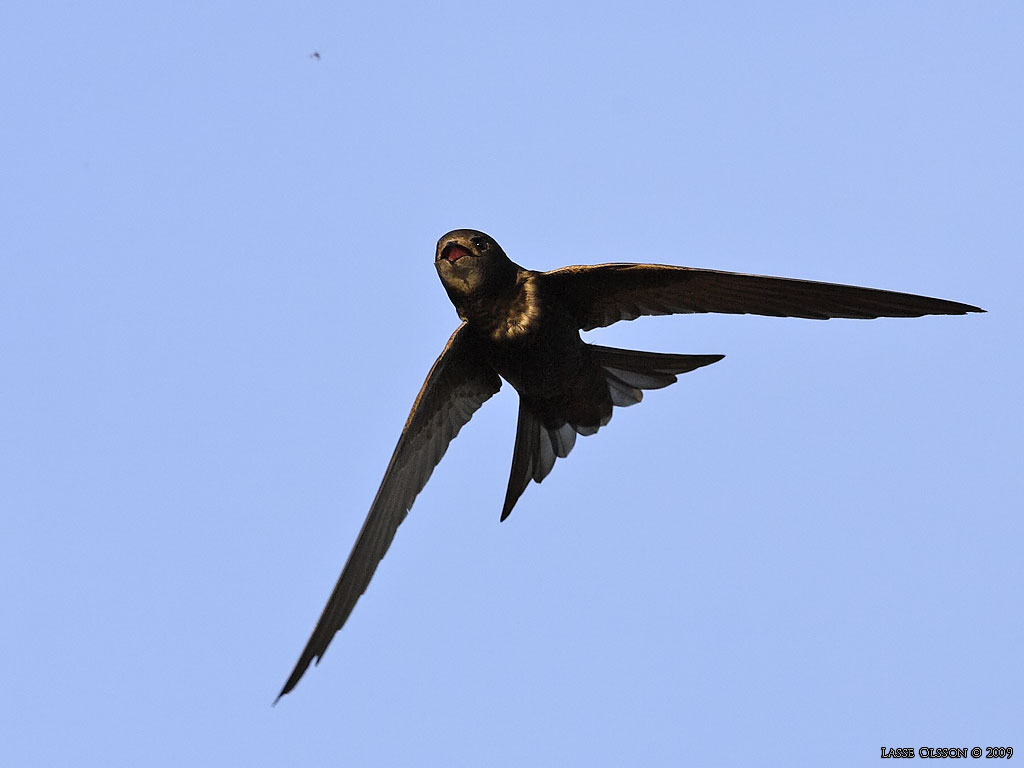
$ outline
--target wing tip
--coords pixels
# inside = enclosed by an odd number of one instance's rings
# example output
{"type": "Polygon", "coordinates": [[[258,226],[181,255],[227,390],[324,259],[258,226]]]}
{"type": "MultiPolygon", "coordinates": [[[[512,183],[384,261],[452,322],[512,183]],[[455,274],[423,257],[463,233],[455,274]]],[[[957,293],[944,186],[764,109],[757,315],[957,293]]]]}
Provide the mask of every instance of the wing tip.
{"type": "Polygon", "coordinates": [[[272,706],[276,706],[281,699],[293,690],[298,681],[301,677],[301,675],[297,678],[295,677],[295,673],[293,672],[273,702],[272,706]]]}
{"type": "Polygon", "coordinates": [[[969,314],[978,313],[983,314],[988,312],[985,309],[972,305],[965,304],[957,302],[953,302],[953,308],[943,314],[956,315],[961,316],[969,314]]]}
{"type": "Polygon", "coordinates": [[[514,506],[514,501],[511,505],[506,502],[506,503],[503,507],[500,517],[499,522],[504,522],[510,515],[514,506]]]}
{"type": "Polygon", "coordinates": [[[322,657],[322,654],[315,654],[306,657],[307,649],[302,656],[289,676],[277,697],[271,706],[276,706],[281,699],[295,688],[305,674],[309,667],[311,662],[316,666],[322,657]]]}
{"type": "Polygon", "coordinates": [[[933,314],[959,315],[960,316],[973,313],[987,313],[987,310],[973,305],[955,301],[943,299],[937,300],[943,305],[941,309],[927,310],[920,315],[916,315],[917,317],[933,314]]]}

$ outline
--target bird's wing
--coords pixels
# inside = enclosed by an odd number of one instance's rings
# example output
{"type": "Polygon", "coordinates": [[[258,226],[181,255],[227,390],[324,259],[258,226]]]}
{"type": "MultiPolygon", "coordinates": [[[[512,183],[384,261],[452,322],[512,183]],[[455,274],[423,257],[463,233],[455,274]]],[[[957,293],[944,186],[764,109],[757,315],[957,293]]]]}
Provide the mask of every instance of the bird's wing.
{"type": "Polygon", "coordinates": [[[544,273],[544,282],[574,313],[581,329],[588,330],[645,315],[707,312],[821,319],[838,318],[916,317],[931,314],[961,314],[985,311],[971,305],[910,294],[845,285],[693,268],[645,264],[607,264],[591,266],[572,266],[544,273]]]}
{"type": "Polygon", "coordinates": [[[484,362],[463,324],[453,334],[428,375],[414,403],[376,496],[339,579],[307,644],[278,698],[289,692],[297,683],[314,658],[319,662],[332,638],[345,622],[359,597],[363,594],[402,521],[452,440],[480,406],[501,388],[501,380],[491,367],[484,362]]]}

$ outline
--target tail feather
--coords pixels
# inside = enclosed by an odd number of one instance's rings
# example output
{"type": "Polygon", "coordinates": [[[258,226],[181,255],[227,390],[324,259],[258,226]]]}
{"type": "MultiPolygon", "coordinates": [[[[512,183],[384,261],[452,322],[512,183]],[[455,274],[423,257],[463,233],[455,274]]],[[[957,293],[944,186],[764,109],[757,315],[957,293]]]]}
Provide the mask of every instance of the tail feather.
{"type": "Polygon", "coordinates": [[[559,458],[566,458],[575,444],[577,433],[571,424],[566,423],[556,430],[548,432],[553,444],[555,455],[559,458]]]}
{"type": "Polygon", "coordinates": [[[597,363],[608,372],[622,379],[627,383],[643,389],[661,388],[677,381],[676,375],[692,371],[723,359],[724,355],[694,355],[659,353],[619,349],[594,345],[588,345],[597,363]]]}
{"type": "MultiPolygon", "coordinates": [[[[547,431],[540,420],[525,404],[522,398],[520,398],[516,436],[509,482],[500,520],[505,520],[531,480],[542,481],[553,466],[556,455],[547,431]],[[546,467],[542,457],[542,443],[546,443],[550,454],[550,462],[546,467]]],[[[568,455],[568,449],[563,452],[568,455]]],[[[561,436],[561,430],[557,433],[561,436]]]]}
{"type": "Polygon", "coordinates": [[[643,397],[642,390],[639,386],[633,385],[624,380],[607,369],[606,370],[605,377],[612,403],[613,406],[626,407],[640,402],[643,397]]]}
{"type": "Polygon", "coordinates": [[[609,378],[613,377],[622,383],[631,386],[644,389],[657,389],[667,386],[676,380],[673,375],[659,372],[642,372],[626,370],[609,366],[604,366],[605,371],[609,378]]]}
{"type": "MultiPolygon", "coordinates": [[[[574,447],[577,435],[590,436],[607,424],[611,417],[610,411],[596,424],[574,424],[566,421],[556,426],[549,426],[529,409],[521,397],[511,472],[500,520],[506,519],[531,480],[540,483],[550,472],[557,458],[565,458],[574,447]]],[[[677,375],[720,361],[724,355],[682,355],[644,352],[588,345],[594,359],[604,375],[611,404],[623,407],[639,403],[643,397],[643,390],[663,388],[677,381],[677,375]]]]}

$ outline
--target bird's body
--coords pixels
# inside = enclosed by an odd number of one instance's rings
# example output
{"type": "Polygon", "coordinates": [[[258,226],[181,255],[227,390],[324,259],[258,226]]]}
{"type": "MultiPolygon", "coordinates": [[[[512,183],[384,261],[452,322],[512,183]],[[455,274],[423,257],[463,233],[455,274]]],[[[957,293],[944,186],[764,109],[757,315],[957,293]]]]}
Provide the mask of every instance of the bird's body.
{"type": "Polygon", "coordinates": [[[577,435],[592,435],[611,420],[613,406],[629,406],[642,400],[642,390],[664,387],[676,381],[676,375],[719,361],[723,355],[662,354],[609,348],[583,342],[579,332],[646,315],[704,312],[741,313],[822,319],[833,318],[915,317],[928,314],[961,314],[984,311],[969,305],[910,294],[799,280],[649,264],[613,264],[573,267],[545,272],[528,271],[511,261],[492,237],[474,230],[453,230],[439,240],[435,256],[437,272],[462,321],[431,370],[415,402],[375,500],[332,595],[281,695],[291,690],[315,657],[318,661],[364,591],[405,515],[449,444],[476,410],[507,381],[521,396],[512,466],[501,519],[505,519],[531,480],[539,482],[572,450],[577,435]]]}
{"type": "Polygon", "coordinates": [[[485,296],[475,295],[471,301],[456,301],[456,308],[466,324],[466,330],[476,342],[483,358],[506,381],[514,387],[521,397],[546,424],[557,427],[567,422],[598,426],[601,417],[592,401],[606,394],[603,377],[568,310],[558,298],[546,290],[541,273],[520,269],[510,285],[494,286],[485,296]]]}

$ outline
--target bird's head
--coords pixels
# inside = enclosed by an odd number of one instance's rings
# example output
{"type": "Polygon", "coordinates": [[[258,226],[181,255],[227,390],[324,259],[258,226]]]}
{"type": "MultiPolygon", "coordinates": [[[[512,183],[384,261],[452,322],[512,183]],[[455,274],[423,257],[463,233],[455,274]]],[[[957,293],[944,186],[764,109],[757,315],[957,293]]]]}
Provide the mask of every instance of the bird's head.
{"type": "Polygon", "coordinates": [[[469,229],[458,229],[447,233],[438,240],[435,258],[435,266],[441,280],[450,296],[466,297],[496,288],[510,279],[514,280],[517,266],[511,262],[498,243],[490,236],[480,231],[469,229]]]}

